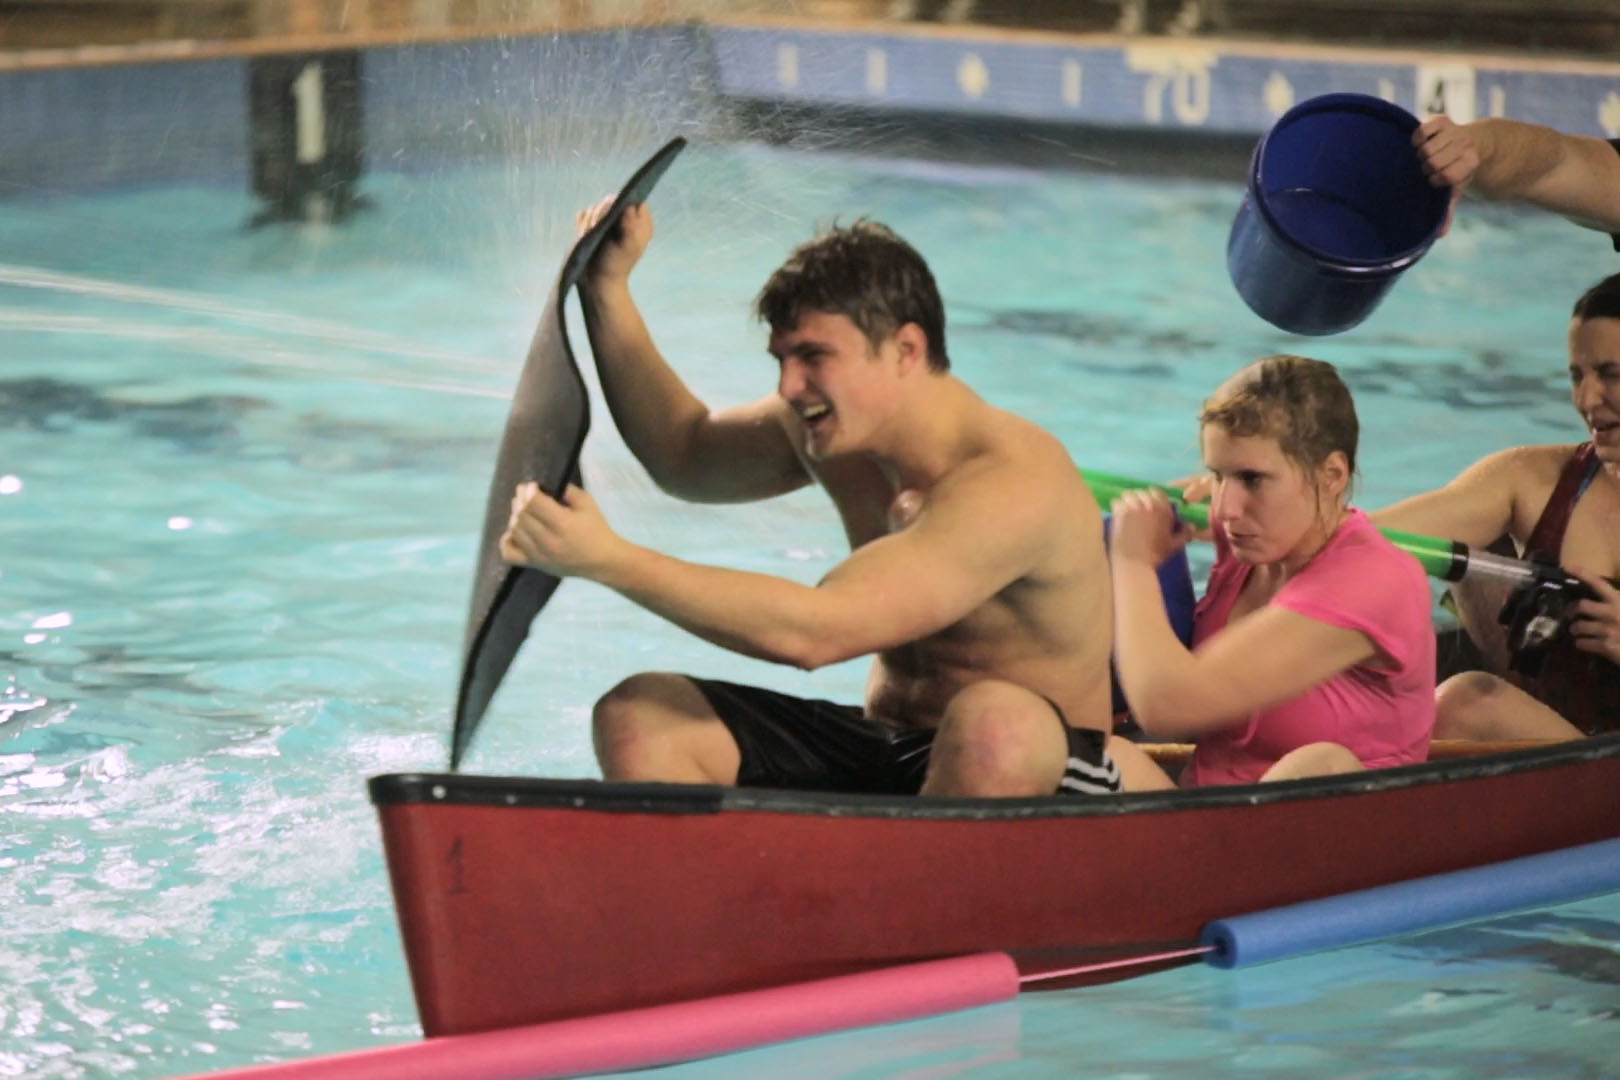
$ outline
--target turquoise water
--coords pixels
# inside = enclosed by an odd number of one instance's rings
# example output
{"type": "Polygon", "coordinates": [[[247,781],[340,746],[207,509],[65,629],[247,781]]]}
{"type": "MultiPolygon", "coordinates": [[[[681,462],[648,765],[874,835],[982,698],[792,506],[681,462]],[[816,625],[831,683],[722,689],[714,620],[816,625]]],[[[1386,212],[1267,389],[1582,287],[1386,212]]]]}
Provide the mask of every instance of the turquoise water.
{"type": "MultiPolygon", "coordinates": [[[[579,206],[619,183],[632,160],[592,160],[369,180],[378,209],[341,228],[241,229],[253,208],[245,195],[206,188],[0,203],[0,672],[0,1076],[153,1078],[403,1041],[419,1035],[364,779],[378,772],[442,768],[476,536],[508,394],[579,206]]],[[[1371,320],[1343,338],[1306,342],[1276,332],[1244,310],[1224,276],[1223,241],[1240,193],[1228,184],[905,164],[747,148],[689,150],[653,197],[659,233],[635,286],[662,347],[702,396],[721,404],[769,393],[775,374],[747,305],[759,282],[816,221],[866,214],[891,222],[930,256],[951,309],[950,350],[958,371],[991,399],[1050,426],[1084,466],[1167,479],[1197,466],[1192,416],[1201,397],[1244,360],[1282,349],[1340,363],[1356,390],[1364,427],[1362,502],[1374,506],[1443,481],[1482,453],[1508,444],[1580,437],[1564,384],[1563,328],[1572,297],[1615,265],[1606,239],[1546,218],[1473,212],[1403,281],[1371,320]]],[[[666,1074],[847,1077],[1204,1075],[1216,1067],[1286,1076],[1620,1076],[1620,896],[1540,913],[1232,974],[1195,967],[1103,988],[1038,995],[974,1014],[775,1047],[666,1074]]],[[[468,765],[476,773],[593,776],[586,725],[591,701],[625,674],[675,668],[846,698],[860,693],[860,664],[806,675],[719,653],[589,584],[564,585],[487,718],[468,765]]],[[[813,492],[750,507],[687,507],[652,489],[599,412],[584,464],[587,481],[624,533],[683,556],[813,580],[842,552],[835,517],[813,492]]]]}

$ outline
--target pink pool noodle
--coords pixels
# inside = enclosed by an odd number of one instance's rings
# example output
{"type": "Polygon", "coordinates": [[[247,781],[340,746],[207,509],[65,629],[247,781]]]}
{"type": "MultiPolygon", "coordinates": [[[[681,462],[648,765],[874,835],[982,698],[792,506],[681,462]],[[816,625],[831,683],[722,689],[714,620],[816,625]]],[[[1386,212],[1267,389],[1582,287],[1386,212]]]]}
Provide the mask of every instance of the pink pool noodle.
{"type": "Polygon", "coordinates": [[[1013,999],[1019,990],[1019,977],[1012,959],[1005,953],[991,952],[917,963],[781,987],[603,1015],[465,1035],[458,1035],[279,1064],[247,1067],[206,1074],[209,1080],[420,1080],[453,1077],[457,1080],[535,1080],[666,1064],[856,1027],[891,1023],[1013,999]]]}

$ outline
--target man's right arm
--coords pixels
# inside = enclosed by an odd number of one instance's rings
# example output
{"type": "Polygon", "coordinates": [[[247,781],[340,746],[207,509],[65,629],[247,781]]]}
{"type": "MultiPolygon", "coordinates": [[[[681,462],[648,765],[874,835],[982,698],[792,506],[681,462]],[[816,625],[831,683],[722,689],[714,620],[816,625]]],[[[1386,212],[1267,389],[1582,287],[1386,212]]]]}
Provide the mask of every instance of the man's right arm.
{"type": "MultiPolygon", "coordinates": [[[[773,397],[740,407],[713,412],[684,383],[659,352],[629,290],[628,276],[651,237],[652,221],[646,207],[630,207],[615,234],[607,238],[581,284],[585,321],[609,411],[626,443],[660,488],[677,497],[698,502],[738,502],[771,497],[805,486],[811,479],[789,440],[780,403],[773,397]]],[[[587,228],[591,219],[588,211],[581,221],[587,228]]]]}
{"type": "Polygon", "coordinates": [[[1459,126],[1443,115],[1426,120],[1414,135],[1414,143],[1432,182],[1459,188],[1465,186],[1486,198],[1523,200],[1561,214],[1586,227],[1620,234],[1620,151],[1601,138],[1565,134],[1548,127],[1494,117],[1459,126]]]}

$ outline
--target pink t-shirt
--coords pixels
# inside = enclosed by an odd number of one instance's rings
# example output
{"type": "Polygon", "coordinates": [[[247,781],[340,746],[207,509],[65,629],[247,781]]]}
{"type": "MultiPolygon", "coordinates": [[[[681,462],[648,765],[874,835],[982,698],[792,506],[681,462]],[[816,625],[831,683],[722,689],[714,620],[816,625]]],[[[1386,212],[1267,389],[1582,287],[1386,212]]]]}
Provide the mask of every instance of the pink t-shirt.
{"type": "MultiPolygon", "coordinates": [[[[1314,742],[1331,741],[1348,747],[1369,769],[1424,761],[1435,720],[1435,641],[1431,617],[1432,597],[1419,562],[1390,543],[1360,510],[1353,510],[1321,551],[1268,602],[1315,620],[1364,633],[1395,665],[1388,668],[1381,656],[1340,673],[1295,698],[1249,715],[1245,720],[1202,737],[1181,779],[1182,786],[1252,783],[1287,752],[1314,742]]],[[[1195,615],[1194,648],[1225,628],[1232,608],[1253,567],[1232,556],[1223,533],[1216,528],[1217,560],[1195,615]]]]}

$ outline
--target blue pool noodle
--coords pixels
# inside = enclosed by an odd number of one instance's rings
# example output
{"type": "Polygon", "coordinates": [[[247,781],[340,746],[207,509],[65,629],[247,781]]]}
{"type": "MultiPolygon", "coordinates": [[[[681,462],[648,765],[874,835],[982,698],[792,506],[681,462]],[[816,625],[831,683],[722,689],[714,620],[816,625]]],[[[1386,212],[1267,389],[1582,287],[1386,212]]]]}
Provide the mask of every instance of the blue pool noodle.
{"type": "Polygon", "coordinates": [[[1213,967],[1234,968],[1500,915],[1514,910],[1567,902],[1620,889],[1620,838],[1594,843],[1214,921],[1205,927],[1200,942],[1215,949],[1204,957],[1213,967]]]}

